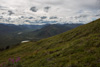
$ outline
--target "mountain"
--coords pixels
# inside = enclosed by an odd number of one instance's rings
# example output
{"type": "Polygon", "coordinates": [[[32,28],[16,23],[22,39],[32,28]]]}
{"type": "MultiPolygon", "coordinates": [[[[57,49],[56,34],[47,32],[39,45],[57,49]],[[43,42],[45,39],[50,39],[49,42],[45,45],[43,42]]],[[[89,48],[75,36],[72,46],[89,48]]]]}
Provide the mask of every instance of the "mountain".
{"type": "Polygon", "coordinates": [[[3,46],[4,48],[10,46],[11,47],[20,43],[22,42],[20,41],[30,40],[35,41],[45,38],[59,34],[69,30],[76,27],[80,25],[83,25],[81,24],[65,24],[61,25],[61,24],[47,25],[20,25],[6,24],[1,24],[0,27],[1,31],[0,29],[0,39],[1,37],[0,41],[0,45],[1,49],[3,46]]]}
{"type": "Polygon", "coordinates": [[[28,39],[26,35],[26,38],[24,34],[26,34],[28,32],[30,32],[41,28],[45,25],[20,25],[6,24],[0,24],[0,48],[5,47],[10,45],[14,45],[18,44],[22,41],[28,39]]]}
{"type": "Polygon", "coordinates": [[[0,52],[0,63],[7,61],[7,59],[11,57],[13,58],[20,57],[21,59],[20,63],[21,63],[23,67],[100,67],[100,19],[97,20],[92,22],[85,25],[83,25],[71,30],[55,36],[45,39],[35,42],[31,42],[20,44],[20,45],[15,47],[15,48],[10,49],[0,52]]]}
{"type": "Polygon", "coordinates": [[[13,32],[21,30],[21,28],[17,27],[19,26],[13,25],[11,25],[7,24],[9,25],[4,24],[0,24],[0,34],[8,33],[9,32],[13,32]]]}
{"type": "Polygon", "coordinates": [[[19,31],[27,30],[31,29],[34,30],[39,29],[43,27],[42,25],[20,25],[8,24],[0,24],[0,31],[1,35],[3,32],[3,34],[8,33],[19,31]]]}
{"type": "Polygon", "coordinates": [[[32,32],[30,33],[33,34],[34,33],[36,38],[45,38],[53,36],[67,31],[79,26],[83,24],[54,24],[50,25],[51,24],[47,25],[40,29],[32,32]]]}

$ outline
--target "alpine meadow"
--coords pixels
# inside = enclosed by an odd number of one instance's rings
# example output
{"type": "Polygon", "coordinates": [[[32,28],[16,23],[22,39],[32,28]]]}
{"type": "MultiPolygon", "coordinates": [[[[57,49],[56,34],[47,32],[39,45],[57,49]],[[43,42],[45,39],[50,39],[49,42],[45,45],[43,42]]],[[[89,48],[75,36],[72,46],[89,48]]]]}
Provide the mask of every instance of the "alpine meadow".
{"type": "Polygon", "coordinates": [[[22,64],[22,67],[100,67],[100,19],[97,20],[92,22],[85,25],[83,25],[69,31],[55,36],[45,39],[35,42],[31,42],[20,44],[21,45],[14,47],[16,48],[13,48],[0,52],[0,63],[5,62],[11,57],[16,58],[16,57],[20,57],[21,59],[20,63],[22,64]]]}
{"type": "Polygon", "coordinates": [[[100,67],[100,0],[0,0],[0,67],[100,67]]]}

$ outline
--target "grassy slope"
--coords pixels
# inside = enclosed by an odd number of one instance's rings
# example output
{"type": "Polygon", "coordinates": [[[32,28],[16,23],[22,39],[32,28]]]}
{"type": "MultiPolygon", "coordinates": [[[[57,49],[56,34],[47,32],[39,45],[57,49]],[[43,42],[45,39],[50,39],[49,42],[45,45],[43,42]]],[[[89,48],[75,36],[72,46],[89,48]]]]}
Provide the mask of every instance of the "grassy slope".
{"type": "Polygon", "coordinates": [[[97,20],[91,23],[84,25],[81,26],[69,31],[59,35],[38,41],[39,42],[33,42],[35,43],[31,42],[22,44],[21,45],[16,47],[17,48],[14,48],[4,51],[0,53],[0,63],[2,63],[2,62],[7,60],[10,57],[16,57],[20,56],[22,58],[21,62],[23,65],[23,67],[100,67],[100,19],[97,20]]]}

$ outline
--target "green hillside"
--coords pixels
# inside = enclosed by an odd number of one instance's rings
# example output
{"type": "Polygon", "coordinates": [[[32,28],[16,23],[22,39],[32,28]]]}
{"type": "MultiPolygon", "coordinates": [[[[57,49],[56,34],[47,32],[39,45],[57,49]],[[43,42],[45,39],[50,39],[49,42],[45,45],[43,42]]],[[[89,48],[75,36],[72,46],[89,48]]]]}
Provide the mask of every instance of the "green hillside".
{"type": "Polygon", "coordinates": [[[74,29],[67,32],[63,33],[59,35],[54,36],[46,39],[41,40],[37,42],[33,42],[25,43],[8,50],[6,50],[2,52],[0,52],[0,63],[2,63],[6,61],[7,61],[7,59],[11,57],[15,58],[17,57],[21,57],[21,63],[23,66],[24,67],[100,67],[100,19],[97,20],[92,22],[88,24],[80,26],[74,29]]]}

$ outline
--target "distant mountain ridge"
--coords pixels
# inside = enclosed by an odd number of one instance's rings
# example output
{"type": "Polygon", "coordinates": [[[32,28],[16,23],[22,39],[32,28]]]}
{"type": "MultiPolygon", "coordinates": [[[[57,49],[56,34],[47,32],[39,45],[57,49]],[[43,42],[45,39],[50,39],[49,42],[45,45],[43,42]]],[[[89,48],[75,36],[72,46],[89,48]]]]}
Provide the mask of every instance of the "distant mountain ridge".
{"type": "Polygon", "coordinates": [[[39,41],[35,42],[31,42],[20,44],[20,45],[15,47],[15,48],[10,49],[0,52],[0,63],[5,62],[6,62],[9,57],[17,58],[15,57],[21,57],[21,59],[20,63],[21,63],[23,67],[100,67],[100,19],[97,20],[92,22],[78,27],[71,30],[55,36],[49,38],[43,39],[39,41]]]}
{"type": "Polygon", "coordinates": [[[42,28],[43,25],[20,25],[8,24],[0,24],[0,33],[9,33],[13,32],[26,30],[31,29],[35,30],[38,29],[42,28]]]}
{"type": "Polygon", "coordinates": [[[84,25],[82,24],[50,24],[48,25],[47,25],[40,29],[33,32],[31,33],[34,33],[36,37],[41,38],[45,38],[53,36],[67,31],[72,29],[81,25],[84,25]]]}
{"type": "Polygon", "coordinates": [[[45,38],[53,36],[67,31],[72,29],[78,26],[83,25],[81,24],[59,24],[45,25],[20,25],[6,24],[0,24],[0,47],[14,46],[15,45],[21,43],[21,41],[30,40],[28,41],[32,40],[30,41],[35,41],[45,38]]]}
{"type": "Polygon", "coordinates": [[[19,43],[23,40],[26,40],[27,39],[27,35],[26,37],[22,34],[28,33],[26,32],[33,31],[39,29],[43,27],[43,25],[21,25],[7,24],[0,24],[0,48],[3,47],[5,47],[9,45],[15,45],[19,43]]]}

